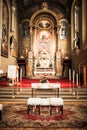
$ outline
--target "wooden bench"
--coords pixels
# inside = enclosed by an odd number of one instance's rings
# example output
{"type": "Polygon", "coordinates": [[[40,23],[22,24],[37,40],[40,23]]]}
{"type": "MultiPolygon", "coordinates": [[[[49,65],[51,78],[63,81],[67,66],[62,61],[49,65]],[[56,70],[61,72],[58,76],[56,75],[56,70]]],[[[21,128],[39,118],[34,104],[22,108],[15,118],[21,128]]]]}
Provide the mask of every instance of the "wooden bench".
{"type": "Polygon", "coordinates": [[[50,108],[50,115],[52,115],[52,111],[53,107],[57,107],[58,109],[61,113],[62,115],[63,113],[63,99],[58,97],[54,97],[56,98],[28,98],[27,104],[28,106],[28,114],[29,114],[31,106],[32,106],[33,110],[33,113],[35,111],[36,107],[38,107],[39,113],[39,115],[41,111],[41,107],[44,106],[49,106],[50,108]]]}

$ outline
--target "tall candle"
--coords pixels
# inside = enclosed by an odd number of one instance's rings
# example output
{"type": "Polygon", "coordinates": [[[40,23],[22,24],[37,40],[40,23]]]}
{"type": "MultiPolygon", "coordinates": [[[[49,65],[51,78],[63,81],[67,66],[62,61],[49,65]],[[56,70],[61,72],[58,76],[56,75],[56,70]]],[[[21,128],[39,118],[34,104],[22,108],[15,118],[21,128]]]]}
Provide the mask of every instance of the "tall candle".
{"type": "Polygon", "coordinates": [[[73,69],[73,84],[75,81],[75,71],[73,69]]]}
{"type": "Polygon", "coordinates": [[[18,73],[18,69],[17,72],[17,84],[18,82],[18,76],[19,78],[18,73]]]}
{"type": "Polygon", "coordinates": [[[69,81],[71,81],[71,69],[69,69],[69,81]]]}
{"type": "Polygon", "coordinates": [[[20,70],[20,81],[22,78],[22,67],[20,70]]]}
{"type": "Polygon", "coordinates": [[[76,83],[78,87],[78,72],[76,75],[76,83]]]}

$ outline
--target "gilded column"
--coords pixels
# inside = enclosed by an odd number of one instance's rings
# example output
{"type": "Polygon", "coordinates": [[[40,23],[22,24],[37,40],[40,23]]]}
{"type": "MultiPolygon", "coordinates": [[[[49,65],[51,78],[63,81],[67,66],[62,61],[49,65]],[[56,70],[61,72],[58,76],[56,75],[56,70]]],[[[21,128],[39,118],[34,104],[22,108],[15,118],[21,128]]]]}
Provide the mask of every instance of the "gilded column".
{"type": "Polygon", "coordinates": [[[57,38],[56,42],[57,40],[56,47],[56,76],[61,76],[61,53],[59,49],[58,48],[58,42],[59,30],[60,29],[58,24],[57,29],[57,38]]]}
{"type": "Polygon", "coordinates": [[[33,53],[34,52],[30,51],[28,53],[28,64],[27,73],[27,77],[32,77],[33,75],[33,53]]]}
{"type": "Polygon", "coordinates": [[[33,34],[32,25],[30,25],[30,44],[29,48],[32,52],[33,39],[33,34]]]}
{"type": "Polygon", "coordinates": [[[33,51],[32,50],[33,38],[32,25],[30,23],[30,40],[29,49],[28,56],[27,67],[27,71],[26,74],[27,72],[27,77],[32,77],[33,75],[33,51]]]}

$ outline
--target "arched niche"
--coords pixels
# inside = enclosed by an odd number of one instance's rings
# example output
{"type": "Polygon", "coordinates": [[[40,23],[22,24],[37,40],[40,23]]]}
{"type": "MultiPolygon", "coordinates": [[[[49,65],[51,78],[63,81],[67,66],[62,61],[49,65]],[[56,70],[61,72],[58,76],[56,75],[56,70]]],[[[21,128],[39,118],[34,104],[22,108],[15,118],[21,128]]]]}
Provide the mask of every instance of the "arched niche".
{"type": "MultiPolygon", "coordinates": [[[[29,19],[30,27],[30,48],[29,48],[33,53],[33,58],[29,58],[28,63],[28,75],[31,76],[32,74],[43,73],[50,73],[50,71],[52,75],[56,74],[60,72],[57,72],[58,65],[59,66],[56,61],[56,53],[58,50],[59,45],[57,44],[62,44],[58,42],[59,34],[59,19],[64,17],[61,11],[57,14],[54,12],[48,9],[47,4],[45,3],[46,5],[43,5],[43,8],[37,11],[32,15],[30,21],[29,19]]],[[[61,62],[60,65],[61,66],[61,62]]],[[[61,69],[61,67],[59,68],[61,69]]]]}
{"type": "Polygon", "coordinates": [[[32,40],[31,44],[32,44],[31,50],[33,51],[34,55],[34,74],[41,72],[43,72],[43,74],[45,70],[47,74],[47,71],[55,73],[55,55],[57,44],[58,44],[57,39],[57,23],[56,19],[53,15],[48,13],[49,12],[43,12],[45,13],[38,14],[33,20],[32,26],[29,27],[32,29],[31,36],[31,42],[32,40]]]}
{"type": "Polygon", "coordinates": [[[21,38],[29,38],[29,20],[26,19],[22,21],[21,26],[21,38]]]}
{"type": "Polygon", "coordinates": [[[69,39],[69,24],[67,20],[63,18],[60,20],[59,21],[59,27],[60,25],[59,34],[59,38],[62,39],[69,39]]]}
{"type": "Polygon", "coordinates": [[[21,22],[20,27],[20,38],[19,51],[19,57],[24,56],[22,57],[27,58],[28,54],[29,47],[30,43],[30,30],[29,32],[30,28],[30,24],[28,19],[25,19],[21,22]]]}
{"type": "Polygon", "coordinates": [[[81,29],[82,31],[80,24],[81,26],[81,17],[80,13],[81,15],[81,10],[80,1],[78,0],[74,0],[72,5],[71,12],[71,47],[72,51],[75,51],[73,52],[78,51],[79,52],[80,51],[81,41],[81,36],[80,38],[81,34],[81,29]]]}

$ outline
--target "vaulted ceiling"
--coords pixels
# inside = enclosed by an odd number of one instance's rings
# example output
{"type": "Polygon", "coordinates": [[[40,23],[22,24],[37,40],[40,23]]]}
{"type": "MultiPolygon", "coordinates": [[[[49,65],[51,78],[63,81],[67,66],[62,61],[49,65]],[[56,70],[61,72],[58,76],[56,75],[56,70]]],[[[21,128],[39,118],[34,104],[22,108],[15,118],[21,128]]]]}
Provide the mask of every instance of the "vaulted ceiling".
{"type": "Polygon", "coordinates": [[[25,18],[30,18],[34,12],[35,12],[41,9],[42,2],[47,2],[48,6],[48,9],[53,11],[57,14],[58,14],[60,10],[64,15],[66,19],[67,18],[68,21],[70,21],[70,19],[71,13],[70,15],[71,11],[71,7],[73,0],[17,0],[17,3],[19,11],[19,15],[21,20],[25,18]]]}

